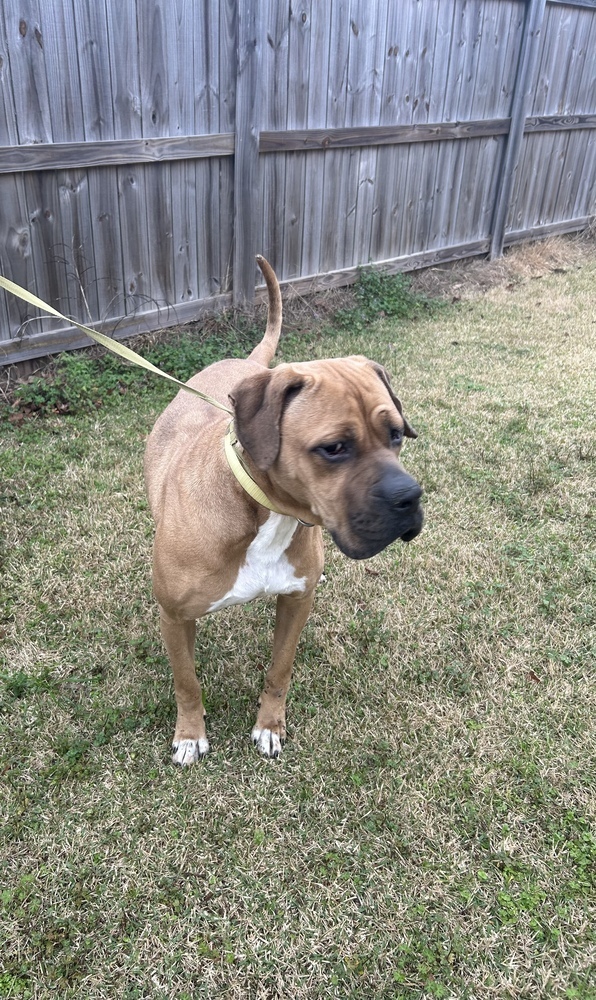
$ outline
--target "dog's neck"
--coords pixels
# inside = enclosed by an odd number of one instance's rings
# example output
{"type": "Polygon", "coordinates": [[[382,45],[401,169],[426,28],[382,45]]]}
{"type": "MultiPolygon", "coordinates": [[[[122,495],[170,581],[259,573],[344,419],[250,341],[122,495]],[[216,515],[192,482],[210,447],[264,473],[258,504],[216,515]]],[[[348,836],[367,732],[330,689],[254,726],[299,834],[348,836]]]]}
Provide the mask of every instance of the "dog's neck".
{"type": "MultiPolygon", "coordinates": [[[[224,438],[224,446],[226,458],[231,471],[246,493],[262,506],[275,513],[284,514],[267,496],[251,475],[244,460],[234,426],[233,420],[229,425],[224,438]]],[[[294,518],[302,525],[312,527],[313,525],[298,518],[294,518]]]]}

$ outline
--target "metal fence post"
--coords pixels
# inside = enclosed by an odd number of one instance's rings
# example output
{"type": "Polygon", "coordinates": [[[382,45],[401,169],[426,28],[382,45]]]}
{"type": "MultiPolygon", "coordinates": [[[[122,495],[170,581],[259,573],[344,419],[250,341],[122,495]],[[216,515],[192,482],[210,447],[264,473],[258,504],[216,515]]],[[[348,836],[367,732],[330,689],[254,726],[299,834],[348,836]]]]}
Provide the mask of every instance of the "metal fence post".
{"type": "Polygon", "coordinates": [[[528,0],[519,62],[512,103],[510,128],[507,140],[500,185],[497,194],[493,219],[490,253],[491,260],[502,256],[504,242],[506,218],[509,207],[523,142],[525,122],[532,94],[532,88],[545,9],[546,0],[528,0]]]}

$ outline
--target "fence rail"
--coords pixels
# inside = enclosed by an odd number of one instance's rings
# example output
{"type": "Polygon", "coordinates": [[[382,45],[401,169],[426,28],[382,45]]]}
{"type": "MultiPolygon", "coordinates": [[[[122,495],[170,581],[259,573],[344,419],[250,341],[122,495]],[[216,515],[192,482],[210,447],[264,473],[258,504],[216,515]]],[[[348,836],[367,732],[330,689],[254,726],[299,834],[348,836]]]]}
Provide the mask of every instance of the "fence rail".
{"type": "MultiPolygon", "coordinates": [[[[352,282],[360,265],[375,261],[396,272],[478,254],[498,255],[511,243],[586,228],[596,210],[596,0],[327,0],[201,0],[109,0],[95,6],[83,0],[5,0],[0,11],[0,269],[68,315],[119,337],[193,320],[207,310],[249,303],[262,294],[253,258],[258,251],[269,257],[282,281],[300,291],[352,282]]],[[[39,316],[29,306],[0,296],[0,365],[33,358],[85,344],[79,331],[39,316]]]]}

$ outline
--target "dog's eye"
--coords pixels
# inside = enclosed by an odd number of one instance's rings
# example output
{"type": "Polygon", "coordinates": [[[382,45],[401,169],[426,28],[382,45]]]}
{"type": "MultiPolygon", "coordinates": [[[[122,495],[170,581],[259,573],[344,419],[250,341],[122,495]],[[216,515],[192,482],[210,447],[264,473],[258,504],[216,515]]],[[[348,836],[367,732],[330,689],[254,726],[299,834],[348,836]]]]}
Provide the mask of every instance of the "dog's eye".
{"type": "Polygon", "coordinates": [[[313,450],[330,462],[338,462],[344,460],[350,456],[351,452],[351,448],[349,442],[340,441],[320,446],[313,450]]]}
{"type": "Polygon", "coordinates": [[[390,435],[391,447],[399,447],[402,443],[403,439],[403,435],[402,431],[396,428],[391,428],[390,435]]]}

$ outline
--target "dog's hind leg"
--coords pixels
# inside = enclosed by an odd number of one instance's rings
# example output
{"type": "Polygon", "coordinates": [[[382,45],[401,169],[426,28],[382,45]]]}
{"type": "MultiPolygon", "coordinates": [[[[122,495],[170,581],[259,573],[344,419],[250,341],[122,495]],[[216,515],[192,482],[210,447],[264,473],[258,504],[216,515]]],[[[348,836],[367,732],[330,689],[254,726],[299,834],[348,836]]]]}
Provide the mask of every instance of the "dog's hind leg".
{"type": "Polygon", "coordinates": [[[162,609],[161,614],[161,632],[168,654],[173,672],[177,711],[177,723],[172,747],[173,751],[173,762],[182,765],[190,765],[208,753],[209,745],[206,735],[201,687],[195,671],[194,655],[195,643],[195,620],[171,621],[162,609]]]}
{"type": "Polygon", "coordinates": [[[313,604],[314,590],[304,596],[296,597],[284,595],[278,596],[272,663],[265,679],[264,687],[259,700],[259,709],[255,727],[252,732],[252,738],[260,753],[267,757],[279,757],[286,732],[285,721],[286,701],[298,641],[313,604]]]}

